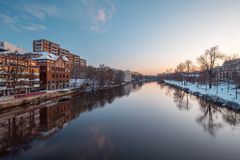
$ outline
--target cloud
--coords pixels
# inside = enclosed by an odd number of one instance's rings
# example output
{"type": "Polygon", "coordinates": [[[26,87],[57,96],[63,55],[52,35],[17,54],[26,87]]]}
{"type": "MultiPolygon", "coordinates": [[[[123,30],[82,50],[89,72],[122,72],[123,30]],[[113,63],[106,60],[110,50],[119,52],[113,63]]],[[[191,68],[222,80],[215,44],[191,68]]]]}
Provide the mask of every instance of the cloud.
{"type": "Polygon", "coordinates": [[[22,21],[22,19],[16,16],[9,16],[5,14],[0,13],[0,24],[10,27],[12,30],[17,31],[25,30],[32,31],[38,31],[45,30],[46,28],[46,26],[42,24],[30,23],[22,21]]]}
{"type": "Polygon", "coordinates": [[[36,24],[30,23],[30,24],[22,26],[20,27],[23,29],[31,31],[38,31],[45,30],[47,27],[44,25],[40,24],[36,24]]]}
{"type": "Polygon", "coordinates": [[[108,30],[111,26],[111,19],[115,12],[115,5],[109,0],[98,1],[92,0],[82,0],[82,3],[85,7],[85,13],[90,20],[91,21],[90,28],[93,31],[99,33],[107,32],[108,30]]]}
{"type": "Polygon", "coordinates": [[[11,28],[12,30],[19,31],[20,29],[17,24],[16,22],[16,18],[9,16],[5,14],[0,13],[0,24],[6,25],[7,26],[11,28]]]}
{"type": "Polygon", "coordinates": [[[48,4],[48,5],[44,4],[34,3],[22,3],[25,1],[18,1],[15,3],[11,3],[0,1],[0,4],[3,8],[0,7],[0,24],[2,24],[2,26],[6,26],[15,31],[20,31],[24,30],[37,32],[35,31],[41,31],[47,29],[46,24],[45,26],[44,22],[47,17],[54,17],[60,15],[60,11],[59,10],[56,6],[48,4]]]}
{"type": "Polygon", "coordinates": [[[97,21],[102,22],[103,22],[103,23],[107,21],[107,17],[104,9],[100,9],[98,12],[98,13],[96,17],[97,21]]]}
{"type": "Polygon", "coordinates": [[[24,11],[25,11],[29,14],[43,21],[48,16],[55,16],[59,15],[60,12],[59,11],[57,7],[53,5],[47,5],[33,4],[29,4],[24,6],[23,7],[24,11]]]}

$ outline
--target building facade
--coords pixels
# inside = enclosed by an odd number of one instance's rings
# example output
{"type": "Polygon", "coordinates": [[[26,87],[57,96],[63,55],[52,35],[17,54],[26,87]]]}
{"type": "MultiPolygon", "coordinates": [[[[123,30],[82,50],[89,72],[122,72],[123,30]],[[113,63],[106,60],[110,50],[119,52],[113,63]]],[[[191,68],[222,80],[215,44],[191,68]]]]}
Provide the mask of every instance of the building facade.
{"type": "Polygon", "coordinates": [[[41,40],[34,40],[33,43],[33,52],[50,52],[58,56],[65,56],[69,60],[70,74],[70,78],[73,79],[80,79],[85,77],[84,69],[86,65],[86,60],[79,58],[81,57],[77,55],[72,53],[68,50],[61,48],[59,44],[43,39],[39,39],[41,40]]]}
{"type": "Polygon", "coordinates": [[[11,53],[7,54],[0,54],[0,96],[6,96],[19,94],[26,93],[35,92],[40,90],[40,89],[39,68],[35,62],[31,60],[27,59],[22,55],[20,54],[11,53]]]}
{"type": "Polygon", "coordinates": [[[56,43],[43,39],[39,39],[41,40],[34,40],[33,43],[33,52],[44,52],[44,51],[53,53],[54,54],[59,55],[60,45],[56,43]]]}
{"type": "Polygon", "coordinates": [[[16,46],[8,42],[4,41],[0,41],[0,52],[3,53],[14,53],[15,52],[19,53],[23,53],[26,51],[24,49],[16,46]]]}
{"type": "Polygon", "coordinates": [[[53,90],[66,88],[69,86],[70,72],[69,61],[67,57],[63,56],[58,56],[52,53],[48,52],[39,52],[40,56],[36,58],[31,58],[38,63],[36,64],[40,67],[40,71],[41,89],[44,90],[53,90]]]}
{"type": "Polygon", "coordinates": [[[127,83],[132,81],[132,77],[131,72],[127,70],[128,71],[123,71],[123,82],[127,83]]]}
{"type": "Polygon", "coordinates": [[[88,62],[84,59],[80,58],[80,69],[79,78],[81,79],[85,79],[86,77],[86,68],[87,64],[86,63],[88,62]]]}
{"type": "Polygon", "coordinates": [[[216,68],[215,70],[217,73],[218,79],[221,80],[225,81],[226,80],[233,80],[239,77],[240,75],[240,57],[239,59],[229,60],[224,62],[222,66],[216,68]]]}

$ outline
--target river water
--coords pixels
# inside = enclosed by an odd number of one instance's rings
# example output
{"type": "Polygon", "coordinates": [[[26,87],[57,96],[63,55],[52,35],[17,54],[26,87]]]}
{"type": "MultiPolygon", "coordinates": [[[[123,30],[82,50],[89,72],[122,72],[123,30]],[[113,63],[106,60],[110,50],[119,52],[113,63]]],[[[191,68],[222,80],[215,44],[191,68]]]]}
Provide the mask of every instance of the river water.
{"type": "Polygon", "coordinates": [[[64,160],[107,160],[111,159],[124,160],[157,160],[161,159],[166,160],[171,159],[175,160],[182,159],[191,160],[210,159],[225,160],[240,159],[240,112],[229,110],[212,104],[181,91],[158,83],[150,83],[131,85],[90,93],[81,94],[68,101],[60,102],[47,102],[41,105],[14,109],[7,111],[1,111],[0,116],[0,159],[43,160],[49,159],[64,160]]]}

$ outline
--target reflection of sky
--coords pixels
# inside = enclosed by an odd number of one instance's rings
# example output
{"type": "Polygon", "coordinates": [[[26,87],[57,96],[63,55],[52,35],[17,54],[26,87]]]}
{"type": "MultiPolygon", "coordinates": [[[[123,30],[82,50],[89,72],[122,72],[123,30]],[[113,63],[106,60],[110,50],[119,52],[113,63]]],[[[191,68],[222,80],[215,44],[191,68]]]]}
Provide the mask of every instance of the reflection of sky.
{"type": "Polygon", "coordinates": [[[46,158],[61,159],[137,159],[234,159],[234,157],[239,157],[239,131],[237,125],[233,131],[233,126],[226,122],[223,118],[224,116],[229,118],[234,115],[240,119],[239,114],[222,108],[211,106],[211,114],[209,114],[208,103],[201,101],[189,95],[189,100],[190,108],[184,106],[180,109],[176,103],[185,102],[181,105],[185,105],[186,95],[180,96],[185,100],[181,101],[179,97],[175,103],[173,98],[180,94],[174,94],[176,90],[166,87],[162,87],[154,83],[148,83],[143,86],[141,90],[131,93],[128,97],[124,97],[117,99],[110,104],[106,104],[103,108],[93,110],[89,112],[82,113],[81,116],[74,120],[62,130],[45,141],[35,141],[32,149],[25,153],[20,154],[17,158],[28,159],[42,159],[46,158]],[[209,132],[212,125],[221,123],[221,127],[214,130],[214,136],[209,132]],[[203,116],[207,117],[201,122],[196,120],[203,116]]]}
{"type": "Polygon", "coordinates": [[[28,49],[30,52],[33,39],[45,38],[59,43],[65,48],[87,59],[90,64],[97,65],[104,63],[111,66],[139,71],[145,73],[156,73],[173,66],[177,63],[186,59],[191,59],[195,61],[196,57],[206,49],[214,45],[219,45],[221,50],[230,54],[235,53],[240,51],[239,43],[240,39],[240,22],[239,18],[240,12],[240,1],[236,0],[203,0],[199,1],[195,0],[151,0],[129,1],[123,0],[119,1],[115,0],[73,0],[67,1],[59,0],[48,1],[18,0],[4,1],[0,1],[0,30],[1,38],[28,49]]]}

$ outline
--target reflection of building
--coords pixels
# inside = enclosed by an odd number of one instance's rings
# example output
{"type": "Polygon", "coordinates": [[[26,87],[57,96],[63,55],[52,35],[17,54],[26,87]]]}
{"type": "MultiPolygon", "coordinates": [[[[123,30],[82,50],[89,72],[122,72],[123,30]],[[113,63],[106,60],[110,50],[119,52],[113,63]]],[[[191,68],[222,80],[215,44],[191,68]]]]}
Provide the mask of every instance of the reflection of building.
{"type": "Polygon", "coordinates": [[[24,58],[21,54],[17,54],[11,53],[13,54],[0,54],[0,96],[12,95],[13,94],[27,93],[32,92],[39,91],[40,87],[39,82],[40,84],[39,77],[39,68],[35,62],[31,60],[24,58]]]}
{"type": "Polygon", "coordinates": [[[23,53],[26,51],[22,48],[20,48],[8,42],[4,41],[0,41],[0,52],[6,53],[4,52],[10,53],[8,52],[12,53],[16,52],[19,53],[23,53]]]}
{"type": "Polygon", "coordinates": [[[69,85],[70,74],[69,61],[66,56],[57,56],[49,52],[40,52],[40,56],[32,59],[36,61],[38,66],[40,66],[40,75],[41,85],[41,89],[45,90],[49,90],[60,89],[68,87],[69,85]]]}
{"type": "Polygon", "coordinates": [[[40,118],[41,130],[43,131],[47,131],[52,129],[56,127],[61,128],[62,128],[65,123],[71,120],[70,110],[70,106],[68,102],[64,102],[62,103],[58,103],[57,105],[55,104],[51,106],[51,105],[40,109],[40,118]]]}
{"type": "Polygon", "coordinates": [[[1,154],[12,149],[18,150],[27,145],[24,143],[26,143],[30,142],[34,136],[38,136],[37,131],[39,127],[39,109],[31,110],[28,110],[28,109],[23,112],[14,113],[14,115],[10,116],[6,116],[0,117],[0,154],[1,154]]]}
{"type": "Polygon", "coordinates": [[[131,84],[127,85],[124,85],[123,87],[124,91],[124,95],[129,95],[130,94],[133,87],[133,85],[131,84]]]}
{"type": "Polygon", "coordinates": [[[35,138],[44,139],[48,138],[55,133],[55,129],[57,128],[61,129],[66,123],[79,116],[81,113],[92,110],[96,108],[103,107],[108,103],[112,103],[116,98],[129,94],[132,88],[131,84],[122,87],[118,87],[104,90],[99,90],[95,92],[87,93],[82,93],[78,98],[73,98],[69,101],[50,103],[45,103],[41,105],[35,106],[28,108],[17,108],[9,112],[0,114],[0,153],[4,154],[5,153],[10,151],[14,152],[19,151],[25,147],[31,148],[32,142],[35,138]]]}

